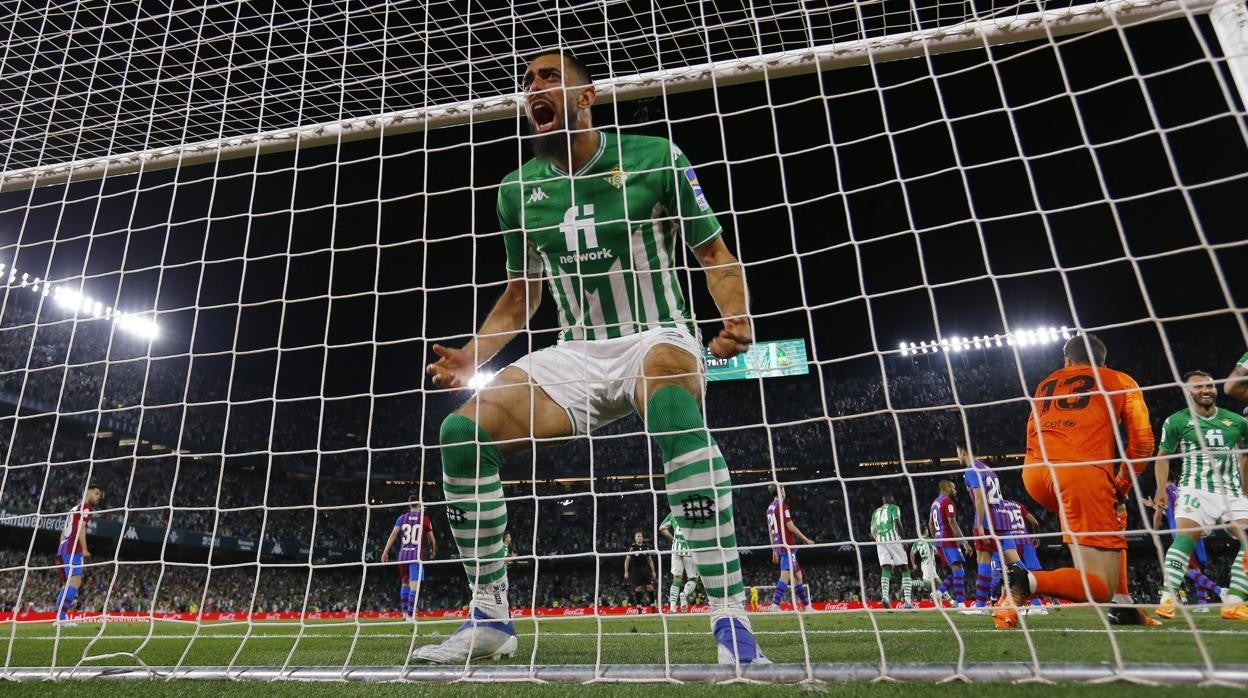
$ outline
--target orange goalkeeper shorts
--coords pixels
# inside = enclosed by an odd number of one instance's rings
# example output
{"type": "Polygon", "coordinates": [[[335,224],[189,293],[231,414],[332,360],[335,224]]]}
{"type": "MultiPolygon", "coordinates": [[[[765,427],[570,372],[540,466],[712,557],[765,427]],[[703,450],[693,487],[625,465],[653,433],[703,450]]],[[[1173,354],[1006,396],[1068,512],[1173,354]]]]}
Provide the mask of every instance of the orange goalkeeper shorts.
{"type": "Polygon", "coordinates": [[[1060,517],[1064,542],[1106,549],[1125,549],[1126,541],[1117,509],[1117,496],[1111,469],[1103,465],[1085,465],[1032,463],[1025,464],[1022,472],[1024,484],[1030,496],[1039,504],[1060,517]]]}

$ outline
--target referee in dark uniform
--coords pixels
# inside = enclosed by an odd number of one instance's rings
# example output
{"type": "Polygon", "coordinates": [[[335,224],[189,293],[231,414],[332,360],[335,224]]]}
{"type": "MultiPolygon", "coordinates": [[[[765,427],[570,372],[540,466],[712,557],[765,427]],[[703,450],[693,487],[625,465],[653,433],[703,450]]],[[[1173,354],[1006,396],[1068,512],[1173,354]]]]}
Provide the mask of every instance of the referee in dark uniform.
{"type": "Polygon", "coordinates": [[[632,587],[632,604],[640,608],[652,605],[652,601],[655,590],[655,579],[657,575],[652,549],[646,544],[643,532],[639,530],[634,533],[633,541],[624,560],[624,576],[626,580],[632,587]]]}

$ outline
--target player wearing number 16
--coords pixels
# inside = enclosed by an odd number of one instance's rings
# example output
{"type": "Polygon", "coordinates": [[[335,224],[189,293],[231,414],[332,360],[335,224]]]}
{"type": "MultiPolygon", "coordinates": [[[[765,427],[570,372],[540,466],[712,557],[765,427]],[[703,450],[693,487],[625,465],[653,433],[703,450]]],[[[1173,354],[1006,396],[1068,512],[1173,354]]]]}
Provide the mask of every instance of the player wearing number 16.
{"type": "Polygon", "coordinates": [[[1245,471],[1248,467],[1248,422],[1240,414],[1216,406],[1217,390],[1210,375],[1202,371],[1190,371],[1184,376],[1190,407],[1174,413],[1164,421],[1155,475],[1158,486],[1153,503],[1160,508],[1166,507],[1170,455],[1181,454],[1182,466],[1174,508],[1175,526],[1174,539],[1166,553],[1163,570],[1165,579],[1158,616],[1173,619],[1177,591],[1188,571],[1189,562],[1198,542],[1209,528],[1224,524],[1229,525],[1229,531],[1240,543],[1239,551],[1230,569],[1230,583],[1225,594],[1221,617],[1230,620],[1248,620],[1248,607],[1243,603],[1248,591],[1248,576],[1245,572],[1245,551],[1248,546],[1245,530],[1248,526],[1248,502],[1244,488],[1245,471]]]}
{"type": "Polygon", "coordinates": [[[388,562],[391,548],[399,541],[398,561],[401,583],[400,592],[401,608],[405,617],[413,617],[418,606],[420,584],[424,581],[423,559],[430,559],[436,556],[436,541],[432,531],[431,520],[423,510],[418,493],[409,494],[409,510],[398,517],[385,545],[381,557],[383,563],[388,562]]]}
{"type": "MultiPolygon", "coordinates": [[[[1044,379],[1037,388],[1027,426],[1027,447],[1023,472],[1024,485],[1034,501],[1057,514],[1075,566],[1048,571],[1030,572],[1017,562],[1007,569],[1014,602],[1021,605],[1030,594],[1048,594],[1076,601],[1109,602],[1115,593],[1123,593],[1126,581],[1120,573],[1126,551],[1126,540],[1119,517],[1118,502],[1131,488],[1133,477],[1145,468],[1155,446],[1148,410],[1138,384],[1130,375],[1105,367],[1106,347],[1096,335],[1080,334],[1067,341],[1063,348],[1064,366],[1044,379]],[[1121,425],[1126,436],[1125,453],[1118,453],[1118,431],[1121,425]]],[[[1140,622],[1138,610],[1111,610],[1112,620],[1120,615],[1127,622],[1140,622]]]]}
{"type": "Polygon", "coordinates": [[[418,648],[416,659],[453,663],[512,654],[517,646],[514,626],[510,623],[501,536],[509,521],[498,470],[506,454],[592,432],[632,413],[639,414],[662,454],[668,504],[685,535],[708,598],[719,662],[765,663],[746,616],[728,467],[702,416],[703,350],[682,289],[679,242],[700,262],[724,325],[708,348],[723,359],[745,352],[752,341],[742,267],[724,244],[721,227],[686,156],[668,140],[593,128],[591,113],[597,94],[587,67],[571,54],[549,51],[530,61],[521,84],[534,157],[505,177],[498,191],[497,212],[506,252],[508,283],[472,340],[459,349],[434,344],[435,362],[426,367],[436,388],[465,388],[477,369],[526,327],[541,300],[544,281],[553,297],[560,324],[559,344],[524,355],[441,423],[440,446],[449,521],[473,591],[470,620],[441,644],[418,648]]]}

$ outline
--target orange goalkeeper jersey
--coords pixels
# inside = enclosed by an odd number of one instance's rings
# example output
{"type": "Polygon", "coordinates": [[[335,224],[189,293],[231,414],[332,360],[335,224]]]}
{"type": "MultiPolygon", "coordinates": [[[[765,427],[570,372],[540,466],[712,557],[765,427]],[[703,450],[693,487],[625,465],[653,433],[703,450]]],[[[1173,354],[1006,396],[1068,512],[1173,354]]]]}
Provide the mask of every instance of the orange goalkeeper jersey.
{"type": "MultiPolygon", "coordinates": [[[[1026,463],[1055,462],[1097,462],[1112,472],[1114,463],[1119,457],[1115,435],[1120,423],[1125,427],[1126,457],[1131,460],[1145,459],[1153,455],[1154,439],[1147,406],[1136,381],[1125,373],[1103,367],[1074,365],[1054,371],[1038,386],[1034,398],[1034,411],[1028,422],[1026,463]]],[[[1147,466],[1147,461],[1135,464],[1137,474],[1147,466]]]]}

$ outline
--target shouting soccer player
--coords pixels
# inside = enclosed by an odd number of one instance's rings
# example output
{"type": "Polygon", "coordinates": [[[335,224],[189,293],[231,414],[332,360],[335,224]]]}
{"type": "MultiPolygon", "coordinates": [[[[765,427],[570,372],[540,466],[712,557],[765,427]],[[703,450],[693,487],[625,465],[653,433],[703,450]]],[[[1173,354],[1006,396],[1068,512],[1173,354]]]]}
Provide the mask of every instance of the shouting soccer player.
{"type": "Polygon", "coordinates": [[[809,588],[804,582],[794,543],[795,538],[808,545],[813,545],[813,541],[802,532],[793,521],[789,504],[785,497],[785,489],[772,483],[768,489],[773,498],[767,509],[766,515],[769,535],[772,546],[772,562],[779,565],[779,576],[775,589],[771,611],[779,611],[791,585],[797,602],[794,607],[801,610],[809,610],[810,606],[809,588]]]}
{"type": "Polygon", "coordinates": [[[957,509],[953,497],[955,490],[954,482],[942,479],[938,485],[939,494],[930,507],[930,525],[941,559],[952,570],[945,583],[951,587],[957,604],[960,608],[965,603],[964,558],[963,552],[970,555],[971,547],[967,541],[961,540],[964,536],[957,519],[957,509]]]}
{"type": "Polygon", "coordinates": [[[701,345],[680,282],[677,244],[682,242],[705,269],[709,292],[723,319],[723,328],[709,343],[710,352],[724,359],[744,352],[753,341],[742,268],[721,238],[722,230],[688,158],[668,140],[593,128],[591,113],[597,94],[586,66],[571,54],[551,51],[538,56],[528,64],[522,85],[535,156],[505,178],[496,198],[505,247],[510,281],[472,340],[459,349],[434,344],[437,360],[426,368],[437,388],[466,388],[475,371],[524,328],[541,301],[543,279],[549,283],[562,329],[558,345],[530,353],[508,367],[441,424],[440,443],[450,523],[473,590],[470,619],[441,644],[419,648],[414,657],[441,663],[514,654],[515,630],[509,619],[506,569],[501,559],[500,534],[507,526],[507,510],[498,473],[503,457],[534,444],[586,434],[636,411],[661,450],[669,505],[683,527],[711,606],[711,628],[720,663],[767,662],[756,642],[745,607],[728,467],[702,416],[704,381],[701,345]]]}
{"type": "MultiPolygon", "coordinates": [[[[697,571],[692,561],[690,548],[679,523],[670,512],[659,525],[659,533],[671,543],[671,559],[670,570],[672,580],[668,596],[669,612],[688,612],[688,599],[696,588],[697,571]]],[[[753,589],[753,595],[757,596],[757,590],[753,589]]]]}
{"type": "MultiPolygon", "coordinates": [[[[1047,594],[1072,600],[1104,603],[1125,590],[1127,579],[1119,571],[1125,567],[1126,543],[1120,501],[1132,488],[1132,474],[1143,471],[1155,445],[1146,404],[1136,381],[1127,374],[1104,367],[1107,352],[1104,343],[1094,335],[1080,334],[1067,341],[1063,348],[1064,366],[1043,379],[1037,388],[1027,429],[1027,447],[1023,471],[1024,486],[1035,501],[1058,515],[1075,567],[1033,572],[1016,563],[1008,568],[1013,603],[1021,605],[1033,594],[1047,594]],[[1120,423],[1126,430],[1125,462],[1118,471],[1117,433],[1120,423]]],[[[1146,617],[1136,609],[1113,609],[1108,614],[1112,623],[1144,623],[1146,617]]],[[[1009,608],[1000,610],[997,619],[1017,622],[1017,614],[1009,608]]]]}
{"type": "Polygon", "coordinates": [[[891,494],[883,494],[882,505],[873,512],[870,527],[871,537],[877,542],[877,558],[881,568],[880,577],[880,587],[881,601],[887,609],[891,606],[891,579],[894,568],[899,568],[905,609],[912,608],[912,591],[910,581],[909,567],[906,563],[906,555],[904,545],[900,542],[903,536],[900,510],[891,494]]]}
{"type": "Polygon", "coordinates": [[[418,608],[420,586],[425,577],[422,560],[436,557],[436,541],[433,534],[431,520],[422,509],[418,492],[410,492],[409,497],[409,510],[398,517],[381,554],[381,562],[388,562],[391,549],[397,540],[399,544],[400,601],[403,615],[413,619],[418,608]]]}
{"type": "Polygon", "coordinates": [[[1248,606],[1243,602],[1248,591],[1248,576],[1245,572],[1245,551],[1248,546],[1248,502],[1244,488],[1245,471],[1248,467],[1248,422],[1240,414],[1216,406],[1217,391],[1211,375],[1203,371],[1190,371],[1183,376],[1190,406],[1169,416],[1164,423],[1156,468],[1157,489],[1153,505],[1163,507],[1174,503],[1174,538],[1165,556],[1164,587],[1157,616],[1174,618],[1177,592],[1183,581],[1198,543],[1208,528],[1228,523],[1232,535],[1240,541],[1240,548],[1230,571],[1230,582],[1223,600],[1222,618],[1230,620],[1248,620],[1248,606]],[[1183,462],[1176,494],[1168,494],[1169,457],[1179,453],[1183,462]]]}
{"type": "Polygon", "coordinates": [[[102,491],[97,484],[89,484],[85,491],[82,501],[71,509],[62,528],[56,557],[61,561],[60,575],[64,582],[58,593],[56,624],[63,627],[74,627],[74,623],[68,619],[68,612],[72,607],[83,582],[84,558],[92,557],[87,545],[87,529],[92,515],[92,511],[102,498],[102,491]]]}

